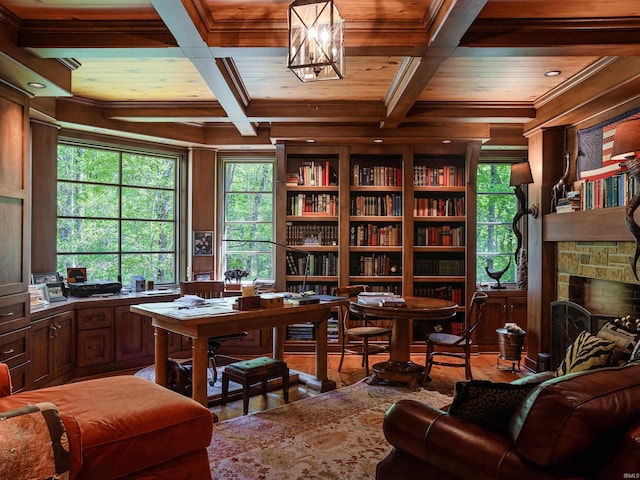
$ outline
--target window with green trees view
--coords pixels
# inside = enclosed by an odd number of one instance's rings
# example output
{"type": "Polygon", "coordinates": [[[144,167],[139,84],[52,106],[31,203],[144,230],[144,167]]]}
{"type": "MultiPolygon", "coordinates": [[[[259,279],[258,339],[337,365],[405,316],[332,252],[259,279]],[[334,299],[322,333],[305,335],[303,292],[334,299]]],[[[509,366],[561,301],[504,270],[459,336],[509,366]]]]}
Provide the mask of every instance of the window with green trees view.
{"type": "Polygon", "coordinates": [[[256,278],[274,278],[274,268],[273,263],[275,246],[269,242],[274,239],[274,159],[249,159],[223,158],[223,171],[224,199],[223,238],[237,240],[222,242],[223,270],[240,269],[249,272],[247,279],[252,280],[256,278]],[[259,240],[264,242],[250,241],[259,240]]]}
{"type": "Polygon", "coordinates": [[[485,266],[492,272],[504,269],[511,258],[511,265],[507,272],[501,277],[501,283],[512,283],[516,281],[515,274],[515,262],[513,256],[516,244],[516,238],[512,229],[512,222],[517,206],[517,200],[513,192],[513,187],[509,186],[511,163],[480,163],[478,167],[477,184],[477,239],[476,252],[477,256],[476,269],[476,278],[478,282],[495,282],[486,273],[485,266]]]}
{"type": "Polygon", "coordinates": [[[133,275],[141,275],[158,283],[176,283],[176,192],[178,157],[67,143],[60,143],[57,154],[57,269],[65,277],[67,267],[86,267],[88,281],[114,281],[121,275],[123,285],[129,285],[133,275]]]}

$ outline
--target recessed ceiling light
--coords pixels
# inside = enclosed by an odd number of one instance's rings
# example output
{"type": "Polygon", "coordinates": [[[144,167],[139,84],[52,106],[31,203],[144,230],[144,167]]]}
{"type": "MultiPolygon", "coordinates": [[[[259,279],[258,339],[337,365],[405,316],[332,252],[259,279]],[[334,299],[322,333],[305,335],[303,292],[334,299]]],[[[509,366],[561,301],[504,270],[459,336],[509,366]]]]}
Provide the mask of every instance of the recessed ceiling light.
{"type": "Polygon", "coordinates": [[[560,70],[549,70],[551,71],[547,71],[544,75],[548,77],[553,77],[558,76],[562,73],[561,72],[560,70]]]}
{"type": "Polygon", "coordinates": [[[443,142],[441,143],[446,144],[450,144],[452,141],[448,139],[446,139],[441,141],[443,142]]]}
{"type": "Polygon", "coordinates": [[[384,140],[380,138],[377,138],[372,141],[375,143],[383,143],[384,141],[384,140]]]}
{"type": "Polygon", "coordinates": [[[42,83],[38,82],[28,82],[27,85],[33,88],[39,89],[43,89],[46,88],[46,85],[42,83]]]}
{"type": "Polygon", "coordinates": [[[306,142],[309,143],[314,143],[316,142],[315,139],[307,139],[306,142]]]}

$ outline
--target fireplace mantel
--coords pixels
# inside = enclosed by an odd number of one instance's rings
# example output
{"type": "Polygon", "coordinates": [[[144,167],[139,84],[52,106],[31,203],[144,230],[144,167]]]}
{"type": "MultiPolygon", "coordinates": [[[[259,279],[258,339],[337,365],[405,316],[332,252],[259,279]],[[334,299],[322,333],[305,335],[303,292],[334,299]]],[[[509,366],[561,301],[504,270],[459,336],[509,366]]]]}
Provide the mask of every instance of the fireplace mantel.
{"type": "MultiPolygon", "coordinates": [[[[633,235],[627,230],[625,222],[625,207],[612,207],[602,209],[579,211],[567,213],[551,213],[543,216],[543,240],[552,242],[573,241],[634,241],[633,235]]],[[[638,224],[640,218],[639,209],[636,213],[635,217],[638,224]]]]}

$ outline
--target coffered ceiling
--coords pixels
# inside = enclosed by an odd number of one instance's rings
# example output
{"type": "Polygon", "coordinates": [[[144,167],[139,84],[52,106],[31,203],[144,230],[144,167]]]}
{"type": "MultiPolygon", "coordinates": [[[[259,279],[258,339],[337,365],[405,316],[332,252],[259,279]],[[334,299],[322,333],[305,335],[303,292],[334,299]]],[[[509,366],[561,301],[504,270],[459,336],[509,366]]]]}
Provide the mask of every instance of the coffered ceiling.
{"type": "MultiPolygon", "coordinates": [[[[30,95],[64,127],[163,139],[180,144],[227,148],[271,146],[277,140],[353,141],[366,143],[381,137],[386,143],[489,140],[493,137],[571,121],[566,113],[582,106],[573,91],[599,87],[603,94],[621,83],[637,83],[640,67],[640,1],[526,0],[336,0],[345,22],[346,72],[345,79],[302,84],[286,67],[288,0],[253,1],[222,0],[3,0],[0,10],[4,39],[12,41],[0,59],[0,75],[25,82],[31,72],[48,86],[40,91],[22,86],[30,95]],[[544,76],[551,69],[560,72],[556,77],[544,76]],[[44,99],[56,97],[55,108],[44,99]]],[[[601,93],[589,92],[590,102],[601,93]]]]}

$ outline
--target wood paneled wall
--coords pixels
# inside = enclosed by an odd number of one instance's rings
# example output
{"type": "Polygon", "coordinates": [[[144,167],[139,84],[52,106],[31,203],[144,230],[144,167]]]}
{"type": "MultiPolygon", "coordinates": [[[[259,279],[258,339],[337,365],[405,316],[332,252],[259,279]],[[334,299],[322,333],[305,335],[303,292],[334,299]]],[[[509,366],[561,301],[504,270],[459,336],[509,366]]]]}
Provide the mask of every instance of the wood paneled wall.
{"type": "Polygon", "coordinates": [[[35,121],[31,121],[32,174],[32,201],[34,206],[32,214],[31,272],[51,272],[56,271],[57,206],[57,127],[35,121]]]}

